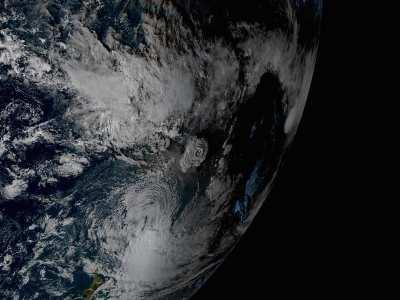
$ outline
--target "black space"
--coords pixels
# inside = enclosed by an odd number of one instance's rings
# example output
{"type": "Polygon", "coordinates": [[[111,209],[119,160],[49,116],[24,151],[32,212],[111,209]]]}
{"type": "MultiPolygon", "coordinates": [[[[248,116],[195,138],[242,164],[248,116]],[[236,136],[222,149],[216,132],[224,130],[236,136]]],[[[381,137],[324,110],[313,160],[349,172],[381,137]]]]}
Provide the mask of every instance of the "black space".
{"type": "Polygon", "coordinates": [[[312,86],[303,119],[294,142],[286,158],[270,196],[237,247],[224,263],[197,294],[193,298],[194,300],[213,299],[288,299],[310,298],[323,299],[327,296],[354,295],[358,293],[356,287],[357,277],[367,268],[361,260],[362,249],[358,254],[351,248],[358,238],[358,226],[349,223],[348,218],[356,218],[357,214],[349,203],[356,197],[347,187],[352,184],[351,163],[353,159],[349,139],[358,135],[345,124],[353,95],[349,89],[347,96],[345,90],[355,82],[349,81],[349,77],[353,76],[351,68],[342,68],[354,59],[347,43],[357,37],[353,31],[347,30],[343,18],[335,14],[333,1],[324,1],[324,14],[319,55],[312,86]],[[346,135],[341,134],[348,130],[346,135]]]}

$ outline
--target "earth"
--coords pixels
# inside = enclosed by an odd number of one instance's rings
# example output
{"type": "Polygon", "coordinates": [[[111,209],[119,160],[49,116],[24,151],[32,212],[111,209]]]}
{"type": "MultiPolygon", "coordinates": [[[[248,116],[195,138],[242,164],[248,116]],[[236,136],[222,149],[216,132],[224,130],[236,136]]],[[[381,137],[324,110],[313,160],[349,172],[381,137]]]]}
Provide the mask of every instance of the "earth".
{"type": "Polygon", "coordinates": [[[2,0],[0,4],[0,299],[188,299],[196,292],[224,260],[243,235],[267,197],[284,155],[294,137],[304,109],[315,65],[323,0],[250,0],[237,2],[226,0],[2,0]]]}

